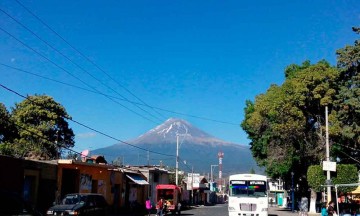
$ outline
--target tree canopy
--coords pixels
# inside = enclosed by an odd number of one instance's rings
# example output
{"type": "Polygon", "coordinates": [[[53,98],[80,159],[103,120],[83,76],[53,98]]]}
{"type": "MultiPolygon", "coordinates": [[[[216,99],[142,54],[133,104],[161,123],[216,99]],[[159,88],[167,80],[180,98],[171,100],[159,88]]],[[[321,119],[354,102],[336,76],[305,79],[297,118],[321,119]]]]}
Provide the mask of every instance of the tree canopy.
{"type": "MultiPolygon", "coordinates": [[[[340,164],[336,167],[337,171],[333,173],[332,182],[334,185],[337,184],[347,184],[356,183],[358,180],[357,168],[355,165],[351,164],[340,164]]],[[[326,176],[321,165],[313,165],[309,167],[307,174],[307,179],[310,187],[316,191],[319,192],[325,189],[324,188],[324,187],[326,176]]],[[[342,192],[348,192],[352,191],[356,189],[356,187],[342,187],[340,188],[342,192]]]]}
{"type": "MultiPolygon", "coordinates": [[[[280,176],[289,179],[290,173],[295,170],[299,178],[306,177],[308,166],[318,164],[326,158],[325,147],[325,107],[329,107],[329,127],[331,154],[332,160],[341,163],[349,163],[360,165],[360,156],[359,152],[360,136],[360,77],[359,73],[360,67],[360,44],[358,39],[353,46],[347,46],[337,51],[337,67],[330,65],[327,61],[323,60],[315,64],[306,61],[300,65],[292,64],[285,69],[285,82],[281,85],[271,85],[266,92],[257,96],[254,101],[246,101],[245,117],[241,125],[248,135],[252,153],[258,164],[265,167],[268,175],[275,178],[280,176]]],[[[360,33],[360,28],[353,28],[356,33],[360,33]]]]}
{"type": "MultiPolygon", "coordinates": [[[[360,165],[360,40],[356,40],[354,46],[345,46],[344,48],[337,50],[337,58],[338,62],[337,65],[341,73],[341,78],[339,81],[339,92],[335,104],[336,111],[333,117],[336,121],[332,128],[332,138],[335,144],[334,152],[339,159],[345,163],[350,163],[355,160],[360,165]]],[[[360,35],[360,28],[353,28],[353,31],[360,35]]]]}
{"type": "Polygon", "coordinates": [[[306,174],[307,168],[312,163],[318,163],[325,155],[323,138],[319,136],[322,132],[319,126],[323,120],[325,106],[331,103],[335,95],[336,90],[334,89],[339,73],[336,68],[332,67],[325,60],[312,65],[307,61],[299,66],[293,65],[285,71],[289,76],[281,86],[273,85],[269,88],[267,92],[256,97],[255,102],[247,101],[247,105],[245,109],[245,118],[242,124],[243,129],[248,133],[252,152],[259,164],[265,166],[269,175],[275,177],[284,176],[296,168],[299,174],[306,174]]]}
{"type": "Polygon", "coordinates": [[[16,132],[13,124],[10,119],[10,114],[6,108],[4,104],[0,103],[0,142],[5,142],[5,141],[10,139],[13,138],[16,132]]]}
{"type": "MultiPolygon", "coordinates": [[[[0,149],[3,154],[9,154],[18,157],[32,157],[48,159],[59,158],[62,148],[69,148],[74,146],[74,134],[67,121],[70,117],[63,106],[56,102],[52,97],[44,95],[36,95],[34,96],[30,96],[21,102],[15,105],[8,119],[11,124],[15,126],[17,134],[6,142],[3,141],[0,149]]],[[[5,111],[4,116],[7,116],[5,111]]]]}

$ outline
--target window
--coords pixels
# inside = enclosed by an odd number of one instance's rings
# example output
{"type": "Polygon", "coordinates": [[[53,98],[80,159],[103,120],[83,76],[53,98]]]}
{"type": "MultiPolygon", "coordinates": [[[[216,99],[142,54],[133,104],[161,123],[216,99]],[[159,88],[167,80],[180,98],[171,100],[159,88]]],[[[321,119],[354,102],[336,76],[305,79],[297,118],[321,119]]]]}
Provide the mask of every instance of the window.
{"type": "Polygon", "coordinates": [[[159,173],[155,173],[153,174],[154,176],[154,182],[159,182],[159,173]]]}

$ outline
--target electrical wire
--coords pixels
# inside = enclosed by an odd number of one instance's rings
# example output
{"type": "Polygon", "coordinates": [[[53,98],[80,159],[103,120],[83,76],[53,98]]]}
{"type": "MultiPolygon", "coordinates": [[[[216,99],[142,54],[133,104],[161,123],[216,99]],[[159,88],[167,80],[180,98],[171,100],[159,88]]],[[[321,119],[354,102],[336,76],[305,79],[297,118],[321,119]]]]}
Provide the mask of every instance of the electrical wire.
{"type": "Polygon", "coordinates": [[[348,146],[338,143],[334,144],[337,145],[350,149],[354,151],[360,151],[360,149],[358,149],[348,146]]]}
{"type": "Polygon", "coordinates": [[[40,75],[26,70],[8,65],[9,64],[0,63],[2,66],[13,69],[14,70],[28,74],[44,79],[64,85],[83,90],[89,92],[102,95],[107,97],[111,97],[111,98],[135,104],[142,106],[150,107],[150,108],[154,109],[163,110],[162,111],[170,113],[189,117],[217,123],[239,126],[240,125],[232,122],[230,122],[217,120],[199,116],[176,112],[162,108],[152,106],[124,99],[113,96],[85,88],[68,83],[56,80],[55,79],[40,75]]]}
{"type": "MultiPolygon", "coordinates": [[[[58,148],[59,147],[67,150],[77,154],[83,157],[88,158],[92,158],[85,155],[83,155],[83,154],[72,149],[63,145],[59,145],[50,140],[46,137],[38,134],[33,131],[26,128],[20,125],[15,123],[15,125],[19,128],[32,134],[43,140],[48,142],[48,143],[53,145],[58,148]]],[[[12,122],[11,122],[7,119],[4,120],[10,123],[14,123],[12,122]]]]}
{"type": "MultiPolygon", "coordinates": [[[[63,37],[57,32],[52,28],[38,16],[29,9],[19,1],[17,0],[15,1],[30,14],[35,18],[47,28],[57,36],[64,42],[81,56],[89,62],[99,70],[103,73],[114,82],[122,88],[127,92],[137,99],[142,103],[148,106],[149,107],[151,107],[127,88],[123,85],[110,76],[105,70],[93,61],[90,59],[78,49],[72,45],[63,37]]],[[[157,112],[161,117],[166,118],[165,116],[155,110],[153,111],[157,112]]]]}
{"type": "Polygon", "coordinates": [[[191,167],[187,164],[187,160],[185,163],[185,160],[181,160],[179,156],[179,159],[183,165],[184,164],[192,173],[194,171],[194,167],[193,166],[191,167]]]}
{"type": "MultiPolygon", "coordinates": [[[[55,62],[50,59],[31,47],[13,35],[12,34],[1,27],[0,28],[1,32],[2,31],[18,42],[20,43],[27,48],[31,50],[54,65],[55,66],[68,74],[82,83],[100,94],[102,93],[89,84],[85,82],[71,73],[67,70],[59,65],[55,62]]],[[[116,101],[109,97],[107,97],[107,98],[121,106],[131,112],[143,118],[156,124],[158,124],[158,122],[156,122],[150,119],[131,109],[116,101]]]]}
{"type": "MultiPolygon", "coordinates": [[[[175,157],[175,155],[166,154],[149,150],[135,145],[129,143],[122,140],[116,138],[112,136],[86,125],[80,122],[66,116],[61,116],[64,118],[79,125],[104,136],[114,140],[130,146],[141,150],[150,152],[156,154],[166,156],[175,157]]],[[[43,105],[37,103],[29,98],[7,87],[0,83],[0,87],[21,97],[28,100],[38,106],[43,107],[43,105]]]]}
{"type": "MultiPolygon", "coordinates": [[[[93,75],[81,66],[75,62],[56,48],[43,39],[37,34],[8,13],[2,9],[0,7],[0,11],[2,12],[10,18],[29,32],[52,49],[57,53],[66,59],[81,70],[82,71],[87,74],[98,82],[112,91],[124,99],[127,100],[127,98],[122,95],[114,89],[107,85],[99,79],[93,75]]],[[[163,121],[151,113],[139,106],[135,104],[133,105],[137,106],[140,109],[156,119],[160,121],[163,121]]]]}
{"type": "Polygon", "coordinates": [[[346,153],[342,151],[339,151],[354,161],[357,162],[358,165],[360,165],[360,161],[354,158],[346,153]]]}

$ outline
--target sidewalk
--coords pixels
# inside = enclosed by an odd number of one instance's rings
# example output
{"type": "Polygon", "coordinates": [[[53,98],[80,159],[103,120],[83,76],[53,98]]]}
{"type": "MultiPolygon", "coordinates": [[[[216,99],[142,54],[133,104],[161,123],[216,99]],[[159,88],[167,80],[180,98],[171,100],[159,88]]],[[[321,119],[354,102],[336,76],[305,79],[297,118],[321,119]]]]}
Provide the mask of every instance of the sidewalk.
{"type": "MultiPolygon", "coordinates": [[[[292,212],[291,209],[287,208],[279,207],[275,206],[273,207],[269,207],[269,216],[298,216],[299,214],[299,212],[297,211],[292,212]]],[[[320,213],[309,213],[308,211],[308,216],[319,216],[322,214],[320,213]]]]}

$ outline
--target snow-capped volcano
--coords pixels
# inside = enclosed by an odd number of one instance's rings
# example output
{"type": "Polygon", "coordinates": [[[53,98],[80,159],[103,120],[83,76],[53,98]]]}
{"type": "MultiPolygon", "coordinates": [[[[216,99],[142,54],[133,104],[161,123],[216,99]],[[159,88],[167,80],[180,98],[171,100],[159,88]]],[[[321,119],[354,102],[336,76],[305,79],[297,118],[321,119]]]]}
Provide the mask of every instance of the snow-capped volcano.
{"type": "MultiPolygon", "coordinates": [[[[226,142],[214,137],[192,125],[188,122],[181,119],[171,118],[161,124],[133,140],[92,151],[93,154],[103,155],[110,161],[120,157],[125,164],[132,165],[157,164],[164,163],[168,166],[175,167],[175,156],[177,145],[177,135],[179,135],[179,155],[180,161],[187,161],[193,165],[198,172],[207,173],[211,164],[217,164],[218,160],[218,151],[224,152],[223,165],[222,171],[224,175],[231,173],[249,172],[252,167],[256,170],[260,170],[252,156],[249,146],[226,142]],[[164,158],[164,154],[171,157],[164,158]]],[[[180,165],[180,169],[185,169],[188,167],[180,165]]]]}
{"type": "Polygon", "coordinates": [[[148,144],[173,143],[175,143],[178,135],[184,142],[191,143],[216,145],[217,144],[225,145],[228,142],[225,142],[212,136],[205,132],[197,128],[188,122],[182,119],[170,118],[160,125],[140,136],[134,140],[130,141],[130,143],[135,144],[147,143],[148,144]]]}

